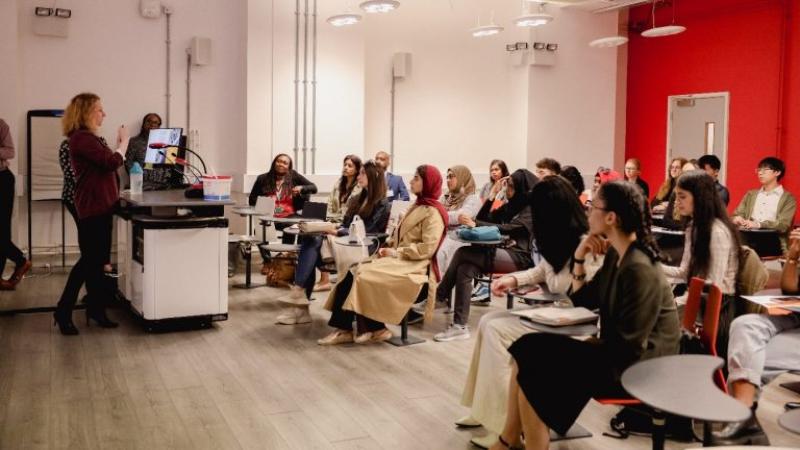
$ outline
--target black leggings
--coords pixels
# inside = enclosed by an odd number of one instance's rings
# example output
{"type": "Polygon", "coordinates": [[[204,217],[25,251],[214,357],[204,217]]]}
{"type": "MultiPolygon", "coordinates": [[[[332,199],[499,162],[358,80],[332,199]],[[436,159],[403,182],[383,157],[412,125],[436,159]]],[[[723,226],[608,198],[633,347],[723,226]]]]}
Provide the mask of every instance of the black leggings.
{"type": "Polygon", "coordinates": [[[329,326],[342,330],[348,331],[352,331],[352,324],[355,319],[357,323],[357,331],[359,334],[369,331],[377,331],[386,328],[384,324],[347,310],[342,309],[344,303],[350,292],[353,282],[353,276],[351,272],[348,272],[344,279],[337,283],[335,287],[335,294],[331,317],[328,323],[329,326]]]}
{"type": "Polygon", "coordinates": [[[110,259],[113,219],[112,213],[78,220],[78,240],[81,254],[80,258],[72,269],[58,305],[58,310],[66,316],[71,314],[77,299],[78,292],[83,281],[85,281],[88,295],[87,300],[87,307],[91,310],[103,309],[112,294],[108,288],[109,284],[105,282],[104,267],[110,259]]]}
{"type": "Polygon", "coordinates": [[[0,171],[0,275],[5,268],[7,259],[11,259],[17,266],[22,265],[26,260],[24,255],[18,247],[11,241],[11,224],[15,192],[15,175],[8,169],[0,171]]]}

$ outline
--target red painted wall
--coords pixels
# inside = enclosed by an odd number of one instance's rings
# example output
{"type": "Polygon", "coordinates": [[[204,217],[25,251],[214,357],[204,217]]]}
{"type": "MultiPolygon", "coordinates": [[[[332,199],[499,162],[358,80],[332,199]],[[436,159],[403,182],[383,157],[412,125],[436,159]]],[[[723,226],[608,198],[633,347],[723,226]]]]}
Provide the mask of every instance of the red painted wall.
{"type": "MultiPolygon", "coordinates": [[[[651,183],[651,192],[655,192],[666,174],[667,97],[671,95],[726,91],[730,93],[729,130],[728,140],[727,183],[731,193],[731,208],[735,208],[745,191],[758,185],[754,170],[760,158],[771,155],[783,158],[788,164],[785,185],[796,194],[800,194],[800,133],[796,130],[800,122],[800,58],[798,41],[800,34],[789,13],[799,11],[800,0],[676,0],[676,23],[688,27],[684,33],[670,37],[644,38],[634,32],[630,33],[628,69],[626,156],[640,158],[643,168],[643,177],[651,183]]],[[[651,25],[651,6],[645,6],[631,9],[630,23],[651,25]]],[[[659,26],[671,22],[671,8],[657,9],[656,21],[659,26]]],[[[695,159],[701,155],[682,155],[695,159]]]]}

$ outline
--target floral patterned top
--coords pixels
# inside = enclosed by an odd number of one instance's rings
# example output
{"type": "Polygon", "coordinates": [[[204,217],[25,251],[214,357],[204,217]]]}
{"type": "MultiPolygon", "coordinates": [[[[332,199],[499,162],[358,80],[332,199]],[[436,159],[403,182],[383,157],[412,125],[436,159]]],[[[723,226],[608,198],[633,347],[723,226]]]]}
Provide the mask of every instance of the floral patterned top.
{"type": "Polygon", "coordinates": [[[59,150],[59,162],[64,178],[62,192],[62,201],[69,204],[74,204],[75,184],[75,175],[71,163],[69,148],[69,139],[62,140],[59,150]]]}

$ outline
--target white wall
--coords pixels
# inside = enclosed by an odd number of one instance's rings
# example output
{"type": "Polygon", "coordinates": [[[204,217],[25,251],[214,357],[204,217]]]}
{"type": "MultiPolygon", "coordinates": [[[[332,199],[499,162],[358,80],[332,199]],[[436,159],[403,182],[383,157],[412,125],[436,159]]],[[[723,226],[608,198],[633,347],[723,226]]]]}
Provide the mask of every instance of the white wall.
{"type": "Polygon", "coordinates": [[[615,118],[617,107],[617,49],[596,49],[588,46],[588,42],[596,38],[616,34],[618,17],[614,14],[592,14],[583,11],[566,9],[550,9],[556,18],[551,24],[536,29],[532,34],[532,40],[559,44],[555,65],[551,67],[531,67],[530,82],[528,144],[529,168],[539,159],[546,156],[557,158],[563,165],[575,165],[585,176],[593,174],[599,166],[609,166],[614,163],[615,135],[615,118]]]}
{"type": "MultiPolygon", "coordinates": [[[[395,52],[411,52],[411,76],[397,81],[394,171],[410,173],[421,163],[431,163],[443,169],[454,164],[464,164],[476,171],[486,172],[491,158],[502,158],[512,167],[524,167],[527,129],[527,68],[511,66],[505,43],[528,40],[526,31],[510,25],[512,18],[520,13],[519,2],[495,2],[495,21],[506,25],[506,31],[498,35],[477,39],[471,36],[469,29],[475,26],[478,10],[475,4],[463,2],[454,3],[442,1],[413,0],[404,2],[396,12],[385,16],[368,16],[363,24],[366,31],[366,150],[370,155],[380,148],[388,150],[390,138],[390,100],[392,56],[395,52]]],[[[488,21],[488,11],[484,10],[483,20],[488,21]]]]}
{"type": "MultiPolygon", "coordinates": [[[[139,15],[139,0],[59,0],[58,7],[72,9],[69,38],[38,37],[32,33],[33,9],[42,2],[34,0],[4,0],[1,7],[14,9],[9,3],[17,2],[18,40],[16,48],[3,44],[6,54],[2,61],[18,61],[20,81],[13,116],[24,125],[25,112],[32,109],[64,108],[72,96],[82,91],[92,91],[101,96],[107,115],[102,134],[112,142],[117,125],[125,124],[138,133],[143,114],[157,111],[165,120],[166,56],[165,42],[166,19],[145,19],[139,15]]],[[[243,174],[245,170],[246,118],[246,8],[244,3],[215,0],[169,0],[174,12],[172,18],[171,109],[170,126],[186,126],[186,49],[192,36],[210,37],[212,41],[212,65],[194,68],[192,75],[192,96],[191,127],[199,131],[199,150],[208,164],[219,173],[243,174]]],[[[60,242],[60,207],[37,205],[34,210],[34,246],[44,246],[60,242]]],[[[24,242],[27,238],[23,225],[17,239],[24,242]]],[[[25,149],[24,134],[20,134],[17,147],[25,149]]],[[[20,172],[24,172],[24,150],[19,158],[20,172]]],[[[0,13],[0,22],[9,20],[7,15],[0,13]]],[[[24,225],[24,213],[19,224],[24,225]]]]}

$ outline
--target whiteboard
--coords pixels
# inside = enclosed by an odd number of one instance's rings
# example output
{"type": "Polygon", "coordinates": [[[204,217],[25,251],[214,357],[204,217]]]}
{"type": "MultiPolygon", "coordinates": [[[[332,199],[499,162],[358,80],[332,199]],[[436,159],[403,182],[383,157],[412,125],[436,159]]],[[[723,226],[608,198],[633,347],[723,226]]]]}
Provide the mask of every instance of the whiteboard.
{"type": "MultiPolygon", "coordinates": [[[[65,139],[61,132],[61,116],[44,116],[32,115],[41,111],[29,111],[29,139],[30,189],[31,200],[57,200],[61,199],[63,183],[63,174],[60,167],[58,155],[60,144],[65,139]]],[[[56,113],[48,109],[47,113],[56,113]]]]}

